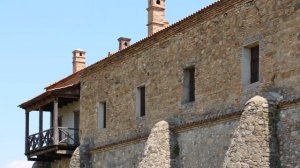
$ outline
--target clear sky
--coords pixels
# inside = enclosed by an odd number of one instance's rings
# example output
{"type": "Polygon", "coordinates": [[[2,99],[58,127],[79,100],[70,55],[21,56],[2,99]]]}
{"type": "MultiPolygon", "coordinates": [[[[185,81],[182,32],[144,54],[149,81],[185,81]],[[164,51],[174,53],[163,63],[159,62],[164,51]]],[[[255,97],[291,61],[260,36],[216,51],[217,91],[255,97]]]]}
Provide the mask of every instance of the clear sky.
{"type": "MultiPolygon", "coordinates": [[[[106,1],[102,0],[50,0],[46,1],[36,0],[0,0],[0,80],[0,108],[1,115],[0,120],[0,168],[21,168],[26,167],[24,152],[25,117],[23,109],[16,107],[21,103],[43,92],[44,87],[70,74],[72,70],[72,51],[76,48],[84,48],[87,52],[87,64],[89,65],[106,56],[109,51],[113,52],[118,50],[118,43],[117,39],[122,36],[131,38],[134,43],[147,36],[147,13],[145,9],[147,8],[147,0],[110,0],[106,1]]],[[[167,0],[167,5],[166,16],[170,25],[210,4],[216,0],[167,0]]],[[[37,122],[38,116],[34,113],[31,117],[31,133],[36,133],[38,128],[37,122]]]]}

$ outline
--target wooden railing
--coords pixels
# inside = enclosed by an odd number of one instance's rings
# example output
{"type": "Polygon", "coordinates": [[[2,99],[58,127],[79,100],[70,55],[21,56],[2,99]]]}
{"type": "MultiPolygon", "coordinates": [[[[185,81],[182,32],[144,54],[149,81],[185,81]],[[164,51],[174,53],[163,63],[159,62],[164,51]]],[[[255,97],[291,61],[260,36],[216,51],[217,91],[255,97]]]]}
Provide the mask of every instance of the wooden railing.
{"type": "Polygon", "coordinates": [[[79,145],[79,133],[78,129],[63,127],[59,127],[58,130],[59,135],[59,139],[58,144],[54,144],[54,130],[53,128],[46,130],[42,132],[31,135],[26,138],[26,145],[27,147],[26,152],[28,152],[36,150],[43,149],[46,147],[52,146],[55,145],[70,145],[75,146],[79,145]]]}
{"type": "Polygon", "coordinates": [[[79,144],[79,134],[78,129],[64,127],[60,127],[58,128],[59,132],[59,142],[60,144],[77,145],[79,144]]]}

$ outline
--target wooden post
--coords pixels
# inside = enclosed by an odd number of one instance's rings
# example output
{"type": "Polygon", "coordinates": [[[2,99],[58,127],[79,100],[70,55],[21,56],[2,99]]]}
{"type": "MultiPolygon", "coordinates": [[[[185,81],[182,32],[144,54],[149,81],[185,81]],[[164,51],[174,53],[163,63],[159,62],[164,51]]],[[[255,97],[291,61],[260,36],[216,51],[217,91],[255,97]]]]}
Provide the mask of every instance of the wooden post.
{"type": "Polygon", "coordinates": [[[30,145],[28,141],[29,133],[29,116],[30,118],[29,113],[29,112],[30,111],[26,110],[25,115],[25,154],[27,154],[29,152],[30,148],[29,144],[30,145]]]}
{"type": "Polygon", "coordinates": [[[54,139],[54,145],[58,145],[59,141],[59,137],[58,122],[58,98],[55,98],[54,101],[53,119],[53,123],[54,139]]]}
{"type": "Polygon", "coordinates": [[[43,132],[42,134],[43,130],[43,109],[41,108],[39,108],[39,144],[38,142],[39,148],[42,148],[43,144],[42,139],[43,141],[43,132]]]}

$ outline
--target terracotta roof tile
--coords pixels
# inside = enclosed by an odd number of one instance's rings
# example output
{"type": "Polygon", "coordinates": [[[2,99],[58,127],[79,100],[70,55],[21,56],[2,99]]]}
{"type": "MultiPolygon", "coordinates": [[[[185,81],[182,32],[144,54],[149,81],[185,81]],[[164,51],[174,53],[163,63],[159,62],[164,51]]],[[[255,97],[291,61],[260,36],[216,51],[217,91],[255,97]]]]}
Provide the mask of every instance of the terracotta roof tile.
{"type": "Polygon", "coordinates": [[[52,90],[52,89],[64,87],[70,85],[78,84],[80,82],[80,78],[84,71],[84,69],[80,71],[79,71],[64,78],[52,84],[51,84],[44,89],[48,90],[52,90]]]}

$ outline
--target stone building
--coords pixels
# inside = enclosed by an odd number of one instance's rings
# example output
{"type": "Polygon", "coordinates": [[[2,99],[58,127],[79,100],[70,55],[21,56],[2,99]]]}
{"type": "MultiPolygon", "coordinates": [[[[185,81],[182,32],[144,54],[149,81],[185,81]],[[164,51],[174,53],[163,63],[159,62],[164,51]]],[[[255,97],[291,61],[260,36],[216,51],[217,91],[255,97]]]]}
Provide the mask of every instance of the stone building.
{"type": "Polygon", "coordinates": [[[37,161],[36,167],[98,167],[109,168],[113,167],[166,168],[184,167],[191,168],[207,168],[226,167],[230,168],[273,167],[295,168],[300,167],[300,12],[300,0],[221,0],[170,26],[165,18],[165,0],[149,0],[148,15],[148,37],[130,46],[130,38],[119,38],[119,51],[96,63],[85,68],[85,52],[79,48],[73,52],[73,74],[47,87],[44,93],[20,105],[26,112],[26,154],[29,160],[37,161]],[[31,111],[40,111],[40,132],[34,135],[29,135],[29,115],[31,111]],[[43,131],[43,112],[51,112],[51,129],[43,131]]]}

